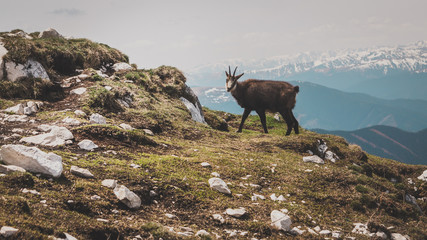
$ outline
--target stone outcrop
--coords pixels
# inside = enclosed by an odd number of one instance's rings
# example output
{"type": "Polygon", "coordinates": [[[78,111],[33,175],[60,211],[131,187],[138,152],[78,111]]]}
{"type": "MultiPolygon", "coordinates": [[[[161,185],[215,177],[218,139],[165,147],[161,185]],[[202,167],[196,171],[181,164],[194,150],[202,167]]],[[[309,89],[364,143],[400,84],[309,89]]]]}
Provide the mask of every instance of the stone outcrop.
{"type": "Polygon", "coordinates": [[[118,199],[128,207],[132,209],[136,209],[140,207],[141,205],[141,200],[135,193],[131,191],[126,187],[122,185],[117,185],[114,189],[114,193],[118,199]]]}

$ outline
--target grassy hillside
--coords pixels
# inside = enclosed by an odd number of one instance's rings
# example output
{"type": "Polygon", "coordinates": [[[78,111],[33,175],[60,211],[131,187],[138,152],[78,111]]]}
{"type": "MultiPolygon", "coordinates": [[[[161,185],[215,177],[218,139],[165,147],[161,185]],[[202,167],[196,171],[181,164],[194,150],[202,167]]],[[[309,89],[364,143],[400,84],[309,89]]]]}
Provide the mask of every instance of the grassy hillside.
{"type": "Polygon", "coordinates": [[[427,138],[427,130],[425,130],[413,133],[404,131],[397,128],[385,126],[374,126],[372,127],[366,128],[354,131],[329,131],[317,129],[313,131],[325,134],[332,134],[344,137],[347,141],[361,146],[367,152],[380,156],[397,160],[404,163],[415,164],[420,164],[427,165],[427,150],[425,141],[427,138]]]}
{"type": "MultiPolygon", "coordinates": [[[[285,123],[276,121],[270,114],[267,120],[270,134],[264,134],[257,116],[250,116],[242,133],[235,133],[240,120],[240,116],[205,109],[208,125],[192,122],[190,113],[178,98],[183,94],[185,79],[180,71],[172,67],[163,66],[156,69],[119,72],[107,78],[89,78],[64,91],[64,99],[45,103],[41,110],[28,117],[29,121],[24,123],[3,121],[11,113],[3,113],[0,128],[0,144],[18,144],[21,136],[31,136],[40,124],[50,124],[64,126],[71,130],[75,138],[72,144],[53,148],[36,146],[46,152],[52,151],[62,157],[64,168],[62,176],[56,179],[31,173],[10,173],[0,177],[0,226],[11,226],[19,229],[15,239],[46,239],[50,236],[63,237],[65,232],[79,239],[133,239],[139,235],[139,239],[194,239],[196,231],[205,230],[211,234],[203,239],[214,239],[219,236],[225,239],[317,239],[327,237],[313,234],[308,231],[318,226],[323,230],[338,231],[345,235],[367,240],[365,235],[352,233],[353,223],[367,223],[371,232],[383,231],[388,234],[395,233],[407,234],[413,239],[425,239],[427,204],[425,200],[427,191],[425,182],[416,179],[427,167],[409,165],[371,155],[367,155],[358,147],[347,143],[343,138],[331,135],[324,135],[301,129],[301,134],[285,137],[285,123]],[[132,210],[118,200],[111,189],[100,185],[103,179],[114,179],[137,194],[142,199],[142,207],[132,210]],[[271,225],[270,212],[287,208],[293,226],[306,231],[300,236],[274,229],[271,225]],[[335,163],[328,161],[323,165],[302,162],[308,150],[315,152],[320,138],[340,159],[335,163]],[[210,188],[208,181],[215,171],[231,190],[231,195],[222,194],[210,188]],[[74,110],[83,110],[86,114],[101,113],[107,118],[107,124],[90,124],[87,117],[74,115],[74,110]],[[88,169],[94,174],[94,178],[81,178],[69,172],[72,165],[88,169]],[[76,144],[83,139],[93,140],[100,148],[89,152],[80,149],[76,144]],[[224,215],[225,209],[243,207],[248,211],[242,219],[224,215]],[[66,117],[73,117],[81,122],[80,126],[70,126],[61,121],[66,117]],[[421,211],[404,199],[407,193],[417,198],[421,211]],[[88,90],[79,96],[69,91],[84,86],[88,90]],[[273,194],[285,196],[285,201],[274,201],[269,198],[273,194]],[[136,129],[127,131],[117,126],[125,122],[136,129]],[[221,223],[213,218],[213,214],[221,214],[225,220],[221,223]],[[21,192],[24,188],[38,191],[40,195],[21,192]],[[254,194],[262,195],[267,199],[252,201],[254,194]],[[228,125],[228,131],[219,131],[210,126],[224,129],[224,120],[228,125]],[[121,100],[130,98],[129,107],[120,104],[121,100]],[[150,129],[155,135],[149,136],[143,129],[150,129]],[[211,167],[202,167],[201,162],[208,162],[211,167]],[[186,238],[181,232],[194,232],[186,238]]],[[[4,109],[30,99],[0,99],[0,107],[4,109]]]]}

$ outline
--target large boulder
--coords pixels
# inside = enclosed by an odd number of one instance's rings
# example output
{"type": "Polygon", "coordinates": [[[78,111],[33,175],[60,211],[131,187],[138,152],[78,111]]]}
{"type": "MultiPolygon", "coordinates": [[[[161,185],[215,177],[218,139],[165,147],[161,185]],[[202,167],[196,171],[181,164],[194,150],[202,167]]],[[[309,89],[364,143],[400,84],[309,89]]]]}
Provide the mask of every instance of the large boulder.
{"type": "Polygon", "coordinates": [[[133,68],[130,64],[123,62],[119,62],[121,63],[115,63],[112,67],[115,72],[130,70],[134,69],[133,68]]]}
{"type": "Polygon", "coordinates": [[[13,62],[5,62],[4,67],[4,71],[5,69],[6,76],[5,76],[8,80],[13,82],[22,77],[38,78],[50,80],[50,79],[44,67],[38,62],[30,59],[25,64],[21,64],[13,62]]]}
{"type": "Polygon", "coordinates": [[[3,44],[0,40],[0,80],[2,80],[4,76],[3,75],[3,56],[7,54],[8,51],[7,50],[3,45],[3,44]]]}
{"type": "Polygon", "coordinates": [[[64,37],[55,30],[56,29],[50,28],[45,30],[39,34],[39,38],[62,38],[64,37]]]}
{"type": "Polygon", "coordinates": [[[48,175],[55,177],[59,177],[62,173],[63,170],[62,159],[61,157],[53,153],[46,153],[35,147],[29,147],[22,145],[17,145],[10,144],[4,145],[0,148],[0,160],[7,164],[21,167],[28,171],[36,173],[40,173],[48,175]]]}
{"type": "Polygon", "coordinates": [[[20,142],[24,142],[39,145],[51,147],[54,147],[64,145],[66,140],[70,140],[74,138],[73,134],[66,128],[65,127],[61,127],[48,125],[41,125],[38,129],[49,131],[51,132],[29,137],[25,137],[20,140],[20,142]]]}
{"type": "Polygon", "coordinates": [[[185,98],[183,97],[180,98],[180,99],[190,112],[191,116],[194,121],[206,124],[206,122],[203,115],[202,114],[202,110],[185,98]]]}

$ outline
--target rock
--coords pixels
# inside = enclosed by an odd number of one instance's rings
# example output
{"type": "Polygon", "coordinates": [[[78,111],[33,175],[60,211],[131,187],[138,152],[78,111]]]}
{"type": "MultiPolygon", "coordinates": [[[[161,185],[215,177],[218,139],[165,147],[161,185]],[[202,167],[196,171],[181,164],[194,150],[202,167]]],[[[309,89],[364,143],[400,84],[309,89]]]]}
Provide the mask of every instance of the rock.
{"type": "Polygon", "coordinates": [[[106,179],[101,182],[102,186],[103,186],[114,189],[115,188],[117,184],[117,180],[111,179],[106,179]]]}
{"type": "Polygon", "coordinates": [[[69,234],[64,232],[65,238],[64,240],[76,240],[78,239],[69,234]]]}
{"type": "Polygon", "coordinates": [[[98,148],[98,144],[97,146],[93,141],[86,139],[78,143],[78,146],[82,149],[89,151],[91,151],[97,148],[98,148]]]}
{"type": "Polygon", "coordinates": [[[423,213],[423,212],[419,205],[418,205],[415,197],[409,194],[406,194],[405,197],[406,202],[411,203],[422,215],[423,213]]]}
{"type": "Polygon", "coordinates": [[[220,174],[216,172],[212,172],[211,175],[218,178],[220,177],[220,174]]]}
{"type": "Polygon", "coordinates": [[[201,109],[196,106],[184,97],[180,97],[180,99],[190,112],[191,115],[193,120],[200,123],[207,124],[205,120],[201,109]]]}
{"type": "Polygon", "coordinates": [[[7,174],[13,172],[25,172],[27,171],[23,168],[18,166],[12,165],[4,165],[0,164],[0,173],[4,173],[7,174]]]}
{"type": "Polygon", "coordinates": [[[352,225],[355,225],[354,230],[353,228],[352,233],[355,233],[365,235],[369,235],[370,233],[368,229],[368,226],[366,224],[360,223],[355,223],[352,225]]]}
{"type": "Polygon", "coordinates": [[[0,230],[0,235],[6,238],[9,237],[10,237],[16,234],[16,233],[20,230],[12,227],[7,226],[3,226],[0,230]]]}
{"type": "Polygon", "coordinates": [[[48,29],[47,29],[40,33],[38,37],[41,38],[62,38],[64,37],[55,30],[56,29],[50,28],[48,29]]]}
{"type": "Polygon", "coordinates": [[[201,237],[208,237],[211,235],[205,230],[199,230],[196,234],[196,236],[201,237]]]}
{"type": "Polygon", "coordinates": [[[176,215],[167,213],[166,212],[165,216],[170,219],[176,218],[176,215]]]}
{"type": "Polygon", "coordinates": [[[35,147],[27,147],[23,145],[15,145],[9,144],[7,145],[3,145],[0,150],[0,158],[4,163],[21,167],[28,171],[36,173],[41,173],[55,177],[59,177],[61,174],[63,169],[62,162],[62,158],[54,153],[46,153],[35,147]]]}
{"type": "Polygon", "coordinates": [[[79,120],[75,119],[72,118],[67,116],[67,117],[62,120],[62,122],[70,125],[76,126],[81,124],[81,122],[79,120]]]}
{"type": "Polygon", "coordinates": [[[117,185],[114,189],[114,193],[119,200],[127,206],[132,209],[136,209],[140,207],[141,205],[141,200],[135,193],[131,191],[126,187],[122,185],[117,185]]]}
{"type": "Polygon", "coordinates": [[[398,233],[392,233],[391,235],[391,239],[394,240],[406,240],[409,239],[404,236],[398,233]]]}
{"type": "Polygon", "coordinates": [[[217,178],[213,177],[215,178],[210,178],[209,181],[208,181],[211,188],[219,192],[226,194],[231,194],[231,192],[228,187],[226,183],[221,179],[219,178],[217,178]]]}
{"type": "Polygon", "coordinates": [[[211,167],[211,165],[207,162],[202,162],[201,165],[203,167],[211,167]]]}
{"type": "Polygon", "coordinates": [[[6,48],[4,47],[2,42],[0,40],[0,80],[3,80],[3,56],[5,56],[8,52],[6,48]]]}
{"type": "Polygon", "coordinates": [[[291,234],[298,235],[302,235],[305,231],[306,230],[302,230],[296,227],[295,227],[291,229],[290,232],[291,234]]]}
{"type": "Polygon", "coordinates": [[[255,192],[251,198],[252,201],[263,200],[265,200],[265,197],[263,195],[255,194],[255,192]]]}
{"type": "Polygon", "coordinates": [[[6,116],[3,120],[9,122],[27,122],[28,120],[28,119],[27,115],[10,115],[6,116]]]}
{"type": "Polygon", "coordinates": [[[121,63],[115,63],[112,68],[115,72],[121,71],[132,70],[133,70],[133,68],[130,64],[123,62],[119,62],[121,63]]]}
{"type": "Polygon", "coordinates": [[[70,95],[71,94],[81,95],[87,91],[88,90],[84,87],[79,87],[81,88],[77,88],[70,91],[70,95]]]}
{"type": "Polygon", "coordinates": [[[24,64],[20,64],[12,62],[5,62],[4,69],[6,73],[6,76],[8,80],[13,82],[22,77],[38,78],[50,80],[48,75],[46,71],[42,65],[38,62],[33,60],[29,60],[24,64]]]}
{"type": "Polygon", "coordinates": [[[241,207],[241,208],[234,209],[228,208],[225,213],[230,216],[237,218],[240,218],[246,214],[246,209],[241,207]]]}
{"type": "Polygon", "coordinates": [[[74,139],[74,137],[72,133],[65,127],[63,127],[53,126],[50,131],[51,134],[53,134],[58,137],[64,140],[69,140],[74,139]]]}
{"type": "Polygon", "coordinates": [[[427,182],[427,170],[425,170],[421,175],[417,177],[417,179],[427,182]]]}
{"type": "Polygon", "coordinates": [[[154,134],[151,130],[147,129],[143,129],[143,130],[147,135],[154,136],[154,134]]]}
{"type": "Polygon", "coordinates": [[[336,238],[341,239],[343,235],[344,234],[340,231],[333,231],[332,234],[332,238],[336,238]]]}
{"type": "Polygon", "coordinates": [[[303,161],[306,162],[311,162],[319,164],[324,164],[324,160],[319,157],[320,156],[314,155],[313,156],[309,156],[303,157],[303,161]]]}
{"type": "Polygon", "coordinates": [[[12,107],[6,108],[8,109],[2,110],[5,112],[10,112],[12,113],[21,115],[24,114],[24,107],[26,107],[22,104],[18,104],[12,107]]]}
{"type": "Polygon", "coordinates": [[[128,124],[124,123],[123,123],[118,126],[125,130],[134,130],[134,128],[128,124]]]}
{"type": "Polygon", "coordinates": [[[102,198],[98,195],[93,195],[89,198],[92,200],[99,200],[102,198]]]}
{"type": "Polygon", "coordinates": [[[157,196],[158,195],[154,190],[150,190],[149,194],[150,198],[151,196],[152,198],[157,196]]]}
{"type": "Polygon", "coordinates": [[[272,226],[279,230],[281,230],[286,231],[284,232],[290,231],[292,222],[289,216],[277,210],[273,210],[271,213],[271,216],[272,226]]]}
{"type": "Polygon", "coordinates": [[[90,123],[101,124],[106,124],[106,120],[105,117],[104,117],[101,115],[97,113],[95,113],[91,115],[90,118],[90,123]]]}
{"type": "Polygon", "coordinates": [[[325,159],[330,161],[334,163],[339,159],[337,155],[331,151],[326,151],[325,155],[325,159]]]}
{"type": "Polygon", "coordinates": [[[34,136],[21,138],[20,142],[24,142],[33,144],[51,147],[55,147],[63,145],[65,145],[65,140],[60,138],[55,135],[51,133],[43,133],[45,134],[41,134],[34,136]]]}
{"type": "Polygon", "coordinates": [[[30,190],[25,188],[20,191],[23,193],[30,193],[36,195],[41,195],[38,191],[34,190],[30,190]]]}
{"type": "Polygon", "coordinates": [[[388,238],[386,233],[382,232],[383,231],[378,231],[376,234],[377,238],[383,239],[387,239],[388,238]]]}
{"type": "Polygon", "coordinates": [[[317,232],[320,232],[321,230],[320,226],[317,226],[313,229],[317,232]]]}
{"type": "Polygon", "coordinates": [[[89,170],[75,166],[73,166],[75,165],[71,166],[70,171],[72,174],[82,177],[87,178],[93,178],[94,176],[89,170]]]}
{"type": "Polygon", "coordinates": [[[319,235],[330,235],[332,232],[329,230],[321,230],[319,233],[319,235]]]}
{"type": "Polygon", "coordinates": [[[107,91],[111,91],[112,89],[112,87],[110,86],[104,86],[104,87],[107,91]]]}
{"type": "Polygon", "coordinates": [[[80,110],[75,110],[74,113],[76,116],[81,117],[85,117],[86,115],[86,113],[80,110]]]}
{"type": "Polygon", "coordinates": [[[225,221],[225,219],[221,216],[223,215],[217,214],[213,214],[212,216],[214,220],[216,220],[220,222],[220,223],[224,223],[225,221]]]}

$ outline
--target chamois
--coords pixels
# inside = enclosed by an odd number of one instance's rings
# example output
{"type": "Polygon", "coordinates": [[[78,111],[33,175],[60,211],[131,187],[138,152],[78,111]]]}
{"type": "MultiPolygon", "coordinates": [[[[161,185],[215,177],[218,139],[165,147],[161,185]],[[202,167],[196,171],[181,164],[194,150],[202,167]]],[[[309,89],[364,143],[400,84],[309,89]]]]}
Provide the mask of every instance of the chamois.
{"type": "Polygon", "coordinates": [[[256,111],[260,118],[265,133],[268,133],[266,122],[265,111],[279,112],[286,122],[287,126],[287,130],[286,135],[290,135],[293,127],[296,134],[299,134],[299,126],[298,122],[293,114],[292,110],[295,106],[296,100],[296,95],[299,91],[299,86],[292,86],[289,82],[278,81],[250,79],[240,82],[236,81],[245,73],[235,76],[237,66],[231,76],[231,70],[229,65],[229,72],[225,71],[227,79],[226,80],[226,86],[227,92],[230,92],[237,102],[244,110],[239,128],[237,132],[242,132],[243,125],[249,114],[254,110],[256,111]]]}

